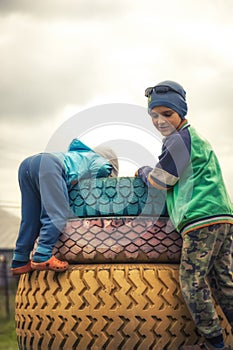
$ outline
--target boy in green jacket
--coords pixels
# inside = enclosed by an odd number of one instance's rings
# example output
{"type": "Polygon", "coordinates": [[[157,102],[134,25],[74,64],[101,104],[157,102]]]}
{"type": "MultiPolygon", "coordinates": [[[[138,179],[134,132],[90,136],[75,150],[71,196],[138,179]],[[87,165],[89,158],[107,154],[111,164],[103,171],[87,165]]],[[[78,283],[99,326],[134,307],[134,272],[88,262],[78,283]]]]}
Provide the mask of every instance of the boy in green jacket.
{"type": "Polygon", "coordinates": [[[186,94],[183,88],[178,83],[171,81],[164,81],[154,87],[146,89],[145,93],[148,98],[148,112],[156,129],[164,136],[162,152],[157,163],[154,168],[146,166],[139,168],[136,175],[141,177],[147,185],[167,191],[166,202],[169,216],[173,224],[183,237],[183,243],[180,267],[180,284],[183,295],[197,328],[205,339],[204,344],[182,347],[183,350],[216,349],[229,349],[224,344],[222,332],[211,294],[211,286],[214,295],[233,329],[233,283],[231,267],[232,263],[231,249],[233,229],[233,212],[232,205],[226,190],[218,160],[209,143],[200,136],[185,118],[187,111],[186,94]]]}

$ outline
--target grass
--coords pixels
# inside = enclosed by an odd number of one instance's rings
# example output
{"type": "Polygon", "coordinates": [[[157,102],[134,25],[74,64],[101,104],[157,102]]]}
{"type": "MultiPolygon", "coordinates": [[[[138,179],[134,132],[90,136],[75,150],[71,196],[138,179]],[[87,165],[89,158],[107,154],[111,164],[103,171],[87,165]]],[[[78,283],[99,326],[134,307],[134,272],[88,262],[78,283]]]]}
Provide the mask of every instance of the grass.
{"type": "Polygon", "coordinates": [[[6,310],[6,301],[4,292],[5,291],[0,288],[0,350],[16,350],[20,349],[18,347],[16,334],[15,327],[14,313],[15,297],[15,292],[16,290],[14,285],[10,291],[9,301],[10,311],[10,315],[7,315],[6,310]]]}
{"type": "Polygon", "coordinates": [[[0,350],[18,350],[18,346],[16,337],[15,326],[15,322],[13,317],[12,317],[8,320],[7,321],[5,317],[0,316],[0,350]]]}

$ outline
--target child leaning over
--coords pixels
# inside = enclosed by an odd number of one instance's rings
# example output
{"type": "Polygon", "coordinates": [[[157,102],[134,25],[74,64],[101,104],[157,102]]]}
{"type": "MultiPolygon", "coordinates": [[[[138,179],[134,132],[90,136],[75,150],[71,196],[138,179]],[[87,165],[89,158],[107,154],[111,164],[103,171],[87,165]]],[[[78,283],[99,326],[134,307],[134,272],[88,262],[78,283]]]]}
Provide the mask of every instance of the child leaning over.
{"type": "Polygon", "coordinates": [[[68,262],[57,259],[52,253],[54,247],[71,213],[68,194],[70,188],[77,182],[83,178],[117,176],[118,172],[118,161],[116,155],[110,148],[102,146],[97,147],[93,150],[84,144],[79,139],[74,139],[70,145],[68,151],[64,153],[42,153],[26,158],[21,164],[19,168],[19,183],[21,192],[22,204],[21,208],[22,212],[22,218],[14,252],[11,268],[13,275],[18,275],[29,272],[32,270],[53,270],[59,272],[67,270],[68,266],[68,262]],[[31,261],[31,252],[38,237],[38,243],[31,261]]]}

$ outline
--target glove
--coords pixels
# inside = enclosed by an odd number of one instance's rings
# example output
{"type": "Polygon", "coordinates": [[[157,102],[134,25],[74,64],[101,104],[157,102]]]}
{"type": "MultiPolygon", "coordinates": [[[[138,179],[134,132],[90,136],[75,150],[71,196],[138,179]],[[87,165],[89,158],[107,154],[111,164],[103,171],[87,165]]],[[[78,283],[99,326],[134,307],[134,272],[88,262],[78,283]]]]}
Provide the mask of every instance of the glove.
{"type": "Polygon", "coordinates": [[[140,168],[135,172],[135,176],[137,177],[141,177],[144,183],[147,183],[147,179],[148,175],[152,170],[153,168],[149,166],[144,166],[140,168]]]}

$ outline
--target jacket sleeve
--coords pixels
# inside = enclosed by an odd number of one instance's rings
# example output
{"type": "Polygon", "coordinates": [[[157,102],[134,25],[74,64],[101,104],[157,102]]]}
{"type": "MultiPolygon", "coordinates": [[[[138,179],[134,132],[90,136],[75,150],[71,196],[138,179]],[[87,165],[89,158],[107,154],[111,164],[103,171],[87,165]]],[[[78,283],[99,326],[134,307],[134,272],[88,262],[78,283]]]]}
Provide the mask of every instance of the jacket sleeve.
{"type": "Polygon", "coordinates": [[[67,152],[63,156],[63,162],[65,169],[67,181],[67,185],[70,186],[76,184],[80,180],[86,178],[101,177],[105,177],[109,176],[112,170],[112,165],[110,165],[106,159],[97,154],[90,148],[77,139],[74,139],[71,143],[69,147],[67,152]]]}
{"type": "Polygon", "coordinates": [[[88,161],[89,159],[89,164],[87,164],[83,167],[82,172],[82,177],[105,177],[109,176],[112,170],[112,166],[107,160],[107,159],[98,154],[93,150],[78,139],[74,139],[71,143],[69,147],[69,151],[78,151],[80,155],[85,154],[87,159],[88,161]]]}
{"type": "Polygon", "coordinates": [[[112,166],[105,158],[95,153],[94,157],[93,155],[93,160],[90,165],[89,171],[91,175],[91,177],[107,177],[111,174],[113,166],[112,168],[112,166]]]}
{"type": "MultiPolygon", "coordinates": [[[[164,142],[162,153],[159,157],[159,162],[155,166],[148,174],[146,179],[149,184],[154,187],[164,190],[168,190],[172,188],[176,184],[184,170],[190,162],[190,139],[189,134],[186,134],[185,140],[178,132],[167,137],[164,142]]],[[[146,182],[145,180],[142,181],[146,182]]]]}

